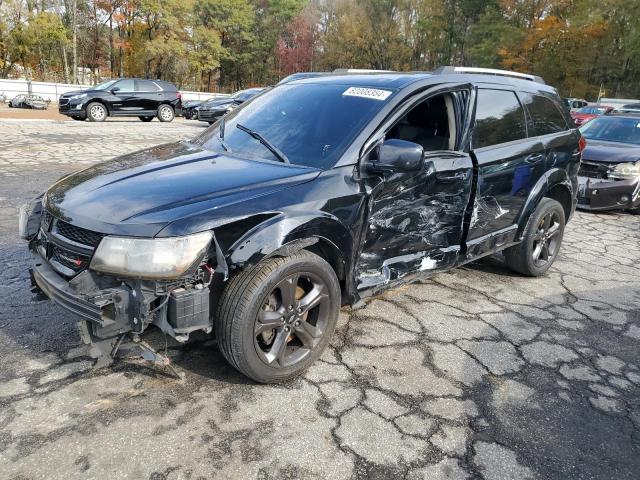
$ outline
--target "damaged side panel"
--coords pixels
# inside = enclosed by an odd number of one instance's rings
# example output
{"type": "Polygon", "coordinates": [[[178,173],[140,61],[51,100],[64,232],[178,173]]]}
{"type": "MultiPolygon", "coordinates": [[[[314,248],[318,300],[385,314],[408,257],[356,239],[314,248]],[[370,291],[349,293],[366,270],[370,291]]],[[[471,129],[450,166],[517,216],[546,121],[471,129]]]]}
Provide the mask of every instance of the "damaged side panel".
{"type": "Polygon", "coordinates": [[[359,290],[382,286],[402,278],[411,273],[435,271],[450,268],[455,264],[461,247],[465,213],[469,201],[473,175],[472,159],[466,153],[442,152],[428,156],[424,170],[417,174],[379,182],[372,186],[368,206],[368,224],[364,233],[361,253],[356,268],[357,286],[359,290]]]}

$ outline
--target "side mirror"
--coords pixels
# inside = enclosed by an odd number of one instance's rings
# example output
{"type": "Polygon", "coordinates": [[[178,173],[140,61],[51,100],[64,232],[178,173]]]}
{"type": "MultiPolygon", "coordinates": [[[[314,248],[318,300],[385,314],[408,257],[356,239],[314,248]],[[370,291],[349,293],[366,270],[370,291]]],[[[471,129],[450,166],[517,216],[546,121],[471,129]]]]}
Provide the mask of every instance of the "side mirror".
{"type": "Polygon", "coordinates": [[[114,94],[119,91],[120,91],[120,88],[119,87],[115,87],[110,90],[110,91],[113,95],[114,94]]]}
{"type": "Polygon", "coordinates": [[[422,146],[412,142],[398,139],[390,139],[383,142],[378,148],[378,152],[377,159],[372,159],[367,162],[367,170],[378,173],[403,173],[416,172],[422,169],[424,162],[424,150],[422,146]]]}

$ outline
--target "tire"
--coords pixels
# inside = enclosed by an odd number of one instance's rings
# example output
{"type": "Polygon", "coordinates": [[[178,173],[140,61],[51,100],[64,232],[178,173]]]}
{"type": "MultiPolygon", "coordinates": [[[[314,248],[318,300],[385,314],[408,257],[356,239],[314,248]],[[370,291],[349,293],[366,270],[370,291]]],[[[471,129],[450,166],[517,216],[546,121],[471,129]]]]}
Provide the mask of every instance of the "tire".
{"type": "Polygon", "coordinates": [[[248,377],[260,383],[280,383],[290,380],[303,373],[322,353],[331,338],[337,322],[341,301],[339,282],[331,266],[322,258],[308,251],[302,250],[287,257],[274,257],[265,260],[254,267],[243,271],[231,279],[222,293],[218,307],[215,331],[219,347],[226,360],[235,368],[248,377]],[[307,302],[311,304],[311,308],[303,307],[307,302]]]}
{"type": "Polygon", "coordinates": [[[152,116],[140,116],[138,117],[141,121],[146,122],[150,122],[152,121],[154,117],[152,116]]]}
{"type": "Polygon", "coordinates": [[[172,122],[175,117],[175,113],[173,108],[169,105],[163,104],[158,107],[157,118],[162,122],[172,122]]]}
{"type": "Polygon", "coordinates": [[[536,277],[545,274],[556,259],[561,246],[565,224],[565,217],[564,210],[561,204],[555,200],[545,197],[541,201],[529,220],[521,243],[504,251],[506,262],[511,269],[526,276],[536,277]]]}
{"type": "Polygon", "coordinates": [[[86,108],[86,115],[90,122],[101,122],[105,121],[108,115],[107,108],[102,104],[98,102],[93,102],[88,104],[86,108]]]}

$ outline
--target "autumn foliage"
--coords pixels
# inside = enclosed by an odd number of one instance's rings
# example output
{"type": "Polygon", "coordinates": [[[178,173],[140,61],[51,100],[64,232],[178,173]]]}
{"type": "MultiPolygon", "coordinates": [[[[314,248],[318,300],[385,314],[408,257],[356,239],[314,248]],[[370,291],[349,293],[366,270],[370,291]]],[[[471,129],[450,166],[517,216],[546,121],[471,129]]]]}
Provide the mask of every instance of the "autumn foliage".
{"type": "Polygon", "coordinates": [[[560,89],[562,95],[595,98],[603,88],[609,96],[640,97],[640,0],[46,0],[0,0],[0,75],[70,82],[95,82],[116,76],[137,76],[169,79],[184,88],[216,91],[274,83],[290,73],[346,67],[401,70],[431,70],[441,65],[465,65],[512,69],[538,74],[560,89]]]}

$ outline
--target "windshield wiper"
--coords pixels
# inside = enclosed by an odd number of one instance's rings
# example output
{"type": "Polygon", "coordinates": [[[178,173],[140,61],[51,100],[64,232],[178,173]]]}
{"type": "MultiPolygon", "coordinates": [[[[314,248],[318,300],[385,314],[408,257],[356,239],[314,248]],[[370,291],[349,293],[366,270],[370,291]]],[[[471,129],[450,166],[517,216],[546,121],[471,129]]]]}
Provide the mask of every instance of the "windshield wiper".
{"type": "Polygon", "coordinates": [[[260,134],[238,123],[236,127],[241,130],[248,134],[260,142],[264,146],[277,158],[284,163],[290,164],[290,162],[284,153],[281,152],[278,148],[273,145],[260,134]]]}
{"type": "Polygon", "coordinates": [[[219,127],[218,138],[219,142],[225,151],[230,152],[231,152],[230,148],[227,144],[224,139],[225,127],[225,121],[224,116],[220,121],[219,127]]]}

